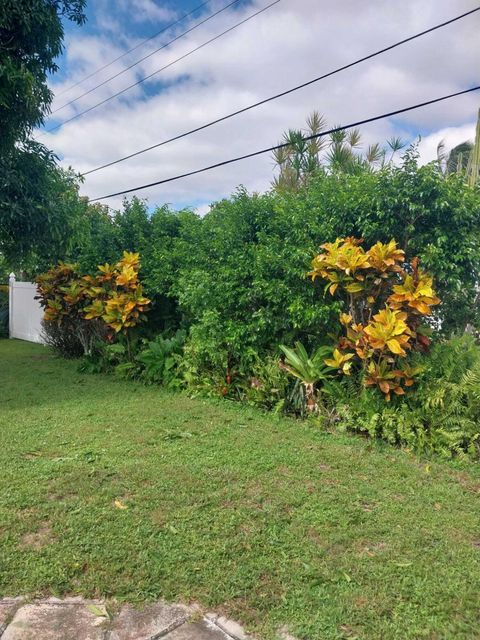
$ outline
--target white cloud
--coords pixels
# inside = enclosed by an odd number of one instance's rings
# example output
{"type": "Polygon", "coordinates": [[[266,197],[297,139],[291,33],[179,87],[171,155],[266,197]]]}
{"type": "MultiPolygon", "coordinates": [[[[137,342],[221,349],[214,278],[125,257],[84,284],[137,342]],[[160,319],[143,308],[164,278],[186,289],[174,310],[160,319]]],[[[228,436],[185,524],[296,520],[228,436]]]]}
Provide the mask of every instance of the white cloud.
{"type": "MultiPolygon", "coordinates": [[[[400,4],[373,0],[360,8],[356,0],[321,4],[316,0],[283,0],[279,4],[117,99],[112,101],[45,137],[44,141],[76,169],[84,171],[170,137],[314,77],[473,7],[472,0],[458,0],[453,4],[447,0],[406,0],[400,4]]],[[[182,173],[276,143],[286,128],[302,126],[308,113],[317,108],[331,124],[348,123],[466,88],[477,79],[480,42],[477,36],[480,17],[476,14],[368,62],[206,130],[87,177],[82,193],[94,197],[182,173]]],[[[424,137],[421,147],[421,160],[431,160],[436,137],[445,137],[448,145],[471,129],[480,101],[480,91],[361,128],[366,143],[397,135],[414,139],[420,132],[424,137]]],[[[138,193],[153,203],[207,203],[227,195],[240,183],[252,190],[267,189],[273,176],[271,157],[263,156],[138,193]]],[[[256,0],[248,6],[225,12],[110,83],[60,113],[66,118],[177,58],[266,4],[256,0]]],[[[87,38],[80,31],[68,44],[68,56],[75,71],[70,82],[119,54],[118,40],[104,33],[87,38]]],[[[195,22],[185,24],[135,53],[134,60],[195,22]]],[[[108,74],[126,67],[132,57],[126,57],[108,69],[108,74]]],[[[98,83],[101,75],[76,88],[83,90],[98,83]]],[[[121,197],[108,202],[113,205],[121,203],[121,197]]]]}
{"type": "Polygon", "coordinates": [[[447,152],[459,144],[466,141],[473,141],[475,136],[475,122],[471,123],[457,127],[451,127],[442,129],[431,134],[422,139],[419,145],[420,160],[423,164],[429,162],[437,158],[437,148],[440,142],[444,142],[447,152]]]}
{"type": "Polygon", "coordinates": [[[162,6],[153,0],[123,0],[119,4],[127,8],[131,17],[137,22],[153,22],[168,21],[174,19],[177,13],[170,8],[162,6]]]}

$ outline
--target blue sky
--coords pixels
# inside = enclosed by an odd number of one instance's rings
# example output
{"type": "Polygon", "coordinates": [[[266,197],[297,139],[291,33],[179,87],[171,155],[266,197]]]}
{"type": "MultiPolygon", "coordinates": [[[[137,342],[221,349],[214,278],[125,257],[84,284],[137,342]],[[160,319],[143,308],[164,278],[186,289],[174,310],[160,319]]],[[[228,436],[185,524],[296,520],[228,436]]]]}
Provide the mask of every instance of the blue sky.
{"type": "MultiPolygon", "coordinates": [[[[144,40],[178,20],[189,14],[196,20],[206,17],[211,12],[210,5],[202,6],[205,0],[168,0],[164,2],[157,0],[148,0],[130,3],[122,0],[88,0],[85,13],[87,17],[86,23],[81,28],[83,33],[94,37],[103,34],[112,33],[115,38],[120,37],[126,44],[131,40],[144,40]]],[[[60,69],[56,79],[62,80],[68,76],[69,72],[67,55],[63,55],[59,62],[60,69]]],[[[64,19],[64,28],[67,39],[78,35],[78,25],[64,19]]],[[[245,7],[251,4],[251,0],[242,0],[241,5],[245,7]]],[[[186,28],[192,26],[185,22],[186,28]]],[[[142,50],[136,50],[140,56],[142,50]]]]}
{"type": "MultiPolygon", "coordinates": [[[[156,0],[143,3],[133,3],[129,7],[129,3],[116,0],[89,0],[86,8],[87,22],[82,28],[93,36],[108,29],[108,22],[112,23],[114,32],[117,34],[116,23],[125,28],[125,37],[147,38],[153,33],[202,4],[202,0],[168,0],[164,2],[156,0]]],[[[66,33],[75,33],[78,27],[66,20],[64,24],[66,33]]],[[[195,13],[196,16],[208,14],[208,6],[195,13]]]]}
{"type": "MultiPolygon", "coordinates": [[[[205,5],[203,0],[188,0],[160,2],[156,0],[138,0],[130,5],[127,1],[111,0],[88,0],[86,8],[87,20],[81,29],[82,34],[95,38],[103,35],[115,39],[125,51],[160,32],[165,31],[150,41],[152,47],[158,47],[172,39],[181,32],[186,30],[209,15],[211,11],[210,4],[205,5]],[[177,31],[173,30],[166,31],[174,22],[178,22],[177,31]]],[[[55,83],[68,81],[72,74],[76,74],[76,62],[68,59],[68,42],[79,35],[77,25],[68,20],[64,20],[64,27],[67,45],[64,53],[58,61],[59,70],[54,79],[55,83]]],[[[128,58],[129,64],[147,53],[150,43],[136,49],[128,58]]],[[[159,91],[160,77],[153,87],[145,86],[146,95],[159,91]]],[[[109,70],[105,70],[97,76],[99,82],[110,75],[109,70]]],[[[71,94],[73,98],[82,92],[82,86],[71,94]]],[[[241,0],[241,6],[245,7],[250,4],[250,0],[241,0]]],[[[110,60],[105,60],[100,66],[107,64],[110,60]]],[[[233,13],[237,7],[232,7],[233,13]]]]}
{"type": "MultiPolygon", "coordinates": [[[[223,115],[316,76],[476,6],[473,0],[405,0],[401,3],[372,0],[364,5],[352,0],[333,3],[322,0],[282,0],[267,11],[128,92],[42,138],[59,156],[64,164],[85,171],[223,115]]],[[[300,128],[313,108],[323,113],[330,124],[349,122],[479,84],[480,40],[480,13],[304,90],[189,137],[87,177],[81,191],[90,198],[175,175],[276,143],[286,128],[300,128]]],[[[70,91],[64,90],[200,4],[202,0],[89,0],[87,25],[80,27],[66,23],[66,51],[59,61],[60,71],[50,81],[57,95],[52,109],[57,109],[118,71],[122,75],[65,108],[48,121],[47,128],[60,123],[171,62],[268,4],[270,0],[243,0],[128,71],[126,67],[228,4],[229,0],[211,0],[206,7],[70,91]]],[[[364,145],[398,135],[411,140],[421,133],[423,139],[420,148],[422,161],[433,160],[437,143],[444,137],[448,147],[473,136],[480,95],[472,95],[363,127],[364,145]]],[[[229,195],[240,183],[257,192],[268,188],[273,176],[272,159],[266,156],[138,193],[152,204],[168,202],[177,207],[194,205],[205,211],[209,203],[229,195]]],[[[116,207],[122,199],[116,198],[108,203],[116,207]]]]}

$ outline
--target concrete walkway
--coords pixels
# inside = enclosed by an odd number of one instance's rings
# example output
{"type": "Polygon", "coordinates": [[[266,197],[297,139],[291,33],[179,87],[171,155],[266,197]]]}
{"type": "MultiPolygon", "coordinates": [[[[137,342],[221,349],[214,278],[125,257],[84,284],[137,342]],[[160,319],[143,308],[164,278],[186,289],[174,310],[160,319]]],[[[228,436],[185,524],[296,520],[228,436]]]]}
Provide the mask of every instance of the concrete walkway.
{"type": "Polygon", "coordinates": [[[247,636],[238,624],[215,614],[202,614],[199,608],[167,604],[163,602],[148,605],[141,609],[126,605],[115,607],[100,601],[87,601],[80,598],[50,599],[28,601],[21,598],[0,599],[0,640],[158,640],[162,638],[169,640],[248,640],[247,636]]]}

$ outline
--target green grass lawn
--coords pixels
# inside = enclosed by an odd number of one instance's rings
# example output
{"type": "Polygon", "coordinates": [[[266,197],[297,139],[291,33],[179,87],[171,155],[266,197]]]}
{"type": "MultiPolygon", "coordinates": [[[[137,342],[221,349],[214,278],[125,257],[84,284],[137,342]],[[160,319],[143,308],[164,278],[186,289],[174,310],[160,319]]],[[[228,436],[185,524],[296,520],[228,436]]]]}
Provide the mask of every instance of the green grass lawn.
{"type": "Polygon", "coordinates": [[[77,363],[59,360],[41,346],[0,340],[0,594],[78,594],[139,601],[161,598],[177,601],[195,601],[237,619],[262,638],[275,638],[275,630],[286,624],[298,638],[325,640],[345,638],[372,639],[467,639],[480,638],[480,475],[478,467],[421,460],[414,455],[356,437],[327,434],[315,425],[274,417],[230,402],[196,399],[103,376],[78,374],[77,363]]]}

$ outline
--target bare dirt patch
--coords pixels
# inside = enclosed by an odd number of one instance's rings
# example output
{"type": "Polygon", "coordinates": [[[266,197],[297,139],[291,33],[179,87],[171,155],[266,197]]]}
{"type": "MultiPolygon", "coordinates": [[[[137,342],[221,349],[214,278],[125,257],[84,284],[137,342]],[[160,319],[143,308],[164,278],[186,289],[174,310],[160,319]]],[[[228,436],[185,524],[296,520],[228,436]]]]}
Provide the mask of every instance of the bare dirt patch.
{"type": "Polygon", "coordinates": [[[25,548],[29,548],[37,550],[40,550],[49,544],[55,542],[55,537],[48,523],[44,523],[34,532],[26,534],[21,538],[20,547],[25,548]]]}

